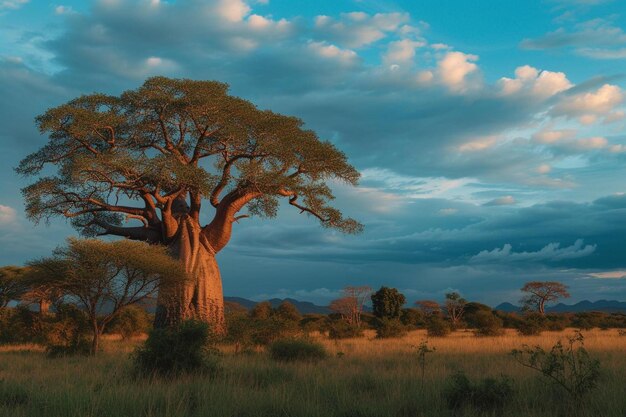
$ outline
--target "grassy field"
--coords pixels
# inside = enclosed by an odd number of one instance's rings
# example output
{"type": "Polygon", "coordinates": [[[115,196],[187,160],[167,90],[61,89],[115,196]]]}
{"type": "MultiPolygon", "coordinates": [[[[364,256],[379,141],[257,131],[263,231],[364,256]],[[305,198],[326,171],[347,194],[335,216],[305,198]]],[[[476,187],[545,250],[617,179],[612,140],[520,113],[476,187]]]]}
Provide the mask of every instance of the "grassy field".
{"type": "Polygon", "coordinates": [[[475,378],[505,374],[513,379],[516,392],[503,410],[486,414],[470,410],[455,414],[464,416],[483,415],[521,417],[583,417],[626,417],[626,338],[614,330],[584,332],[585,345],[592,355],[601,361],[603,372],[599,387],[591,396],[577,403],[536,374],[517,364],[507,353],[524,343],[549,347],[573,331],[548,332],[536,337],[521,337],[512,331],[501,337],[476,338],[469,332],[460,331],[446,338],[430,338],[429,342],[437,351],[428,355],[424,385],[421,381],[415,348],[427,336],[421,331],[414,331],[402,339],[376,340],[371,333],[366,338],[337,341],[322,340],[330,354],[329,358],[316,364],[305,363],[291,364],[273,362],[266,353],[234,354],[225,346],[221,372],[216,377],[187,376],[172,380],[137,380],[131,376],[129,354],[138,342],[128,343],[107,339],[104,353],[95,358],[80,357],[47,359],[38,346],[3,347],[0,351],[0,416],[93,417],[181,416],[242,417],[262,416],[377,417],[452,416],[441,396],[446,378],[456,370],[464,370],[468,376],[475,378]]]}

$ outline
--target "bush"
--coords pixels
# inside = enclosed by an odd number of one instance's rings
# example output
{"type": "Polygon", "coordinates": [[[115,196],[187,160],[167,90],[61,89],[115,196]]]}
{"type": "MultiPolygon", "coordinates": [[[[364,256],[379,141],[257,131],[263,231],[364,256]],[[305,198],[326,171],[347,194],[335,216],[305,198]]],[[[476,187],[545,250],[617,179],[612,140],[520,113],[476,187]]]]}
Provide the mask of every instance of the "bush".
{"type": "Polygon", "coordinates": [[[407,331],[406,326],[398,319],[393,319],[383,318],[378,320],[376,327],[376,338],[390,338],[401,337],[406,335],[407,331]]]}
{"type": "Polygon", "coordinates": [[[117,333],[121,335],[122,339],[126,340],[132,337],[148,332],[151,327],[151,322],[150,315],[143,309],[135,305],[130,305],[123,308],[111,322],[108,330],[112,333],[117,333]]]}
{"type": "Polygon", "coordinates": [[[517,329],[520,334],[525,335],[539,335],[542,331],[546,329],[546,321],[545,317],[538,313],[530,313],[517,323],[517,329]]]}
{"type": "Polygon", "coordinates": [[[214,374],[218,369],[218,363],[212,343],[214,341],[212,333],[206,323],[190,320],[182,323],[178,326],[173,328],[157,329],[152,330],[144,345],[136,350],[133,355],[133,359],[137,373],[144,375],[154,375],[171,376],[182,373],[203,373],[214,374]]]}
{"type": "Polygon", "coordinates": [[[339,319],[328,324],[329,338],[334,340],[339,339],[352,338],[363,337],[363,330],[359,327],[348,323],[344,320],[339,319]]]}
{"type": "Polygon", "coordinates": [[[428,336],[433,337],[444,337],[450,334],[452,330],[449,322],[444,319],[438,315],[434,315],[429,318],[427,325],[427,332],[428,336]]]}
{"type": "Polygon", "coordinates": [[[0,343],[39,343],[44,341],[43,332],[43,322],[39,314],[30,310],[25,306],[19,306],[14,308],[2,308],[0,311],[0,343]]]}
{"type": "Polygon", "coordinates": [[[57,307],[57,311],[53,321],[47,323],[45,333],[45,345],[47,354],[51,357],[56,357],[80,354],[88,354],[91,346],[89,338],[90,334],[90,326],[85,312],[71,304],[62,304],[57,307]]]}
{"type": "Polygon", "coordinates": [[[314,362],[323,359],[327,357],[327,353],[323,345],[304,339],[283,339],[273,342],[269,347],[270,357],[275,360],[288,362],[293,361],[305,361],[314,362]]]}
{"type": "Polygon", "coordinates": [[[470,407],[483,411],[498,409],[504,407],[514,393],[514,390],[511,379],[505,376],[497,378],[485,378],[477,382],[472,382],[463,372],[457,372],[448,379],[444,392],[444,397],[450,409],[455,410],[470,407]]]}
{"type": "Polygon", "coordinates": [[[251,323],[252,328],[251,333],[251,338],[254,344],[261,345],[269,345],[276,340],[296,336],[300,331],[299,322],[284,320],[275,315],[265,319],[254,319],[251,323]]]}
{"type": "Polygon", "coordinates": [[[568,392],[573,398],[578,399],[595,388],[600,376],[600,364],[598,360],[592,359],[584,347],[584,337],[578,330],[573,336],[569,337],[566,346],[559,340],[548,353],[539,346],[531,347],[524,345],[521,350],[514,349],[511,353],[518,363],[526,367],[537,371],[568,392]]]}
{"type": "Polygon", "coordinates": [[[475,314],[473,318],[475,327],[476,327],[475,334],[478,336],[499,336],[504,334],[503,326],[503,322],[500,318],[496,316],[490,311],[480,311],[475,314]]]}

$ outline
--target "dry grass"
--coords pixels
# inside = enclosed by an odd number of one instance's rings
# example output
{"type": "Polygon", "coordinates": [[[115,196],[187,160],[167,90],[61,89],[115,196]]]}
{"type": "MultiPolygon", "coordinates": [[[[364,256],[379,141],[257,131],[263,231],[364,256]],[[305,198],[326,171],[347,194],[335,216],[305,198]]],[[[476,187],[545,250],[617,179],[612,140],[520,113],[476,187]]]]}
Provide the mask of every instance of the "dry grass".
{"type": "Polygon", "coordinates": [[[454,416],[446,407],[442,395],[446,379],[454,370],[463,370],[472,378],[506,374],[512,378],[517,393],[501,411],[482,413],[476,410],[467,410],[458,416],[527,417],[626,417],[626,339],[613,330],[584,332],[587,350],[602,362],[603,374],[599,387],[590,397],[578,402],[567,397],[539,376],[515,363],[508,353],[523,344],[550,346],[573,331],[549,332],[537,337],[521,337],[512,331],[501,337],[476,338],[469,332],[457,332],[446,338],[430,338],[428,343],[438,350],[428,356],[424,385],[420,380],[414,347],[427,338],[423,331],[415,331],[400,339],[376,340],[370,332],[366,338],[336,341],[321,340],[331,354],[330,358],[317,364],[286,364],[272,362],[264,352],[236,355],[227,347],[222,358],[222,372],[214,378],[191,376],[170,380],[132,378],[128,354],[141,340],[125,342],[110,338],[105,341],[105,352],[97,358],[73,358],[49,359],[30,345],[24,353],[7,347],[0,351],[0,416],[93,417],[166,417],[191,416],[232,417],[425,417],[454,416]]]}

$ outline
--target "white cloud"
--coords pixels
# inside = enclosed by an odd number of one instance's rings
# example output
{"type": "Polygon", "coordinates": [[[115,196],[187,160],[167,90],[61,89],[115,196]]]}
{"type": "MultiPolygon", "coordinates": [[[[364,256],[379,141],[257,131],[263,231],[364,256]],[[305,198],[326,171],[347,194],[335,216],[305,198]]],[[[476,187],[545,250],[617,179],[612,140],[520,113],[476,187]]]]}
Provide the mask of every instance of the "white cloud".
{"type": "Polygon", "coordinates": [[[541,164],[536,168],[536,172],[540,174],[547,174],[551,172],[552,168],[550,165],[546,164],[541,164]]]}
{"type": "Polygon", "coordinates": [[[496,248],[490,251],[484,250],[471,258],[470,262],[482,263],[483,262],[504,262],[527,261],[531,262],[544,261],[558,261],[579,258],[591,255],[596,249],[596,245],[584,245],[583,239],[578,239],[572,246],[560,248],[560,243],[550,243],[538,251],[534,252],[513,252],[511,244],[506,244],[501,248],[496,248]]]}
{"type": "Polygon", "coordinates": [[[15,223],[17,219],[16,210],[11,207],[3,205],[0,204],[0,225],[11,225],[15,223]]]}
{"type": "Polygon", "coordinates": [[[512,79],[503,76],[499,81],[501,95],[510,95],[520,93],[526,93],[541,98],[548,98],[573,86],[563,72],[540,71],[532,66],[527,65],[516,68],[515,73],[516,77],[512,79]]]}
{"type": "Polygon", "coordinates": [[[55,7],[55,14],[59,15],[63,15],[74,14],[75,12],[71,6],[66,6],[60,5],[55,7]]]}
{"type": "Polygon", "coordinates": [[[251,9],[244,1],[240,0],[218,0],[217,4],[215,8],[216,13],[222,18],[228,21],[233,22],[239,22],[243,20],[247,16],[251,9]]]}
{"type": "Polygon", "coordinates": [[[537,132],[532,135],[532,139],[537,142],[543,144],[553,144],[564,140],[568,140],[573,138],[577,135],[577,130],[571,129],[566,129],[554,130],[544,129],[537,132]]]}
{"type": "Polygon", "coordinates": [[[387,51],[383,57],[384,62],[388,65],[402,63],[411,63],[416,55],[415,49],[424,46],[426,42],[420,41],[416,41],[408,39],[402,39],[402,40],[391,42],[389,43],[387,51]]]}
{"type": "Polygon", "coordinates": [[[626,271],[622,270],[617,270],[613,271],[609,271],[593,273],[590,273],[589,276],[600,279],[619,279],[626,278],[626,271]]]}
{"type": "Polygon", "coordinates": [[[473,62],[478,60],[478,56],[455,51],[446,53],[442,59],[438,63],[437,73],[440,81],[447,86],[450,91],[458,93],[462,93],[474,88],[481,86],[481,81],[472,76],[478,75],[478,66],[473,62]]]}
{"type": "Polygon", "coordinates": [[[552,114],[569,118],[578,118],[581,123],[586,124],[594,123],[597,118],[603,118],[609,116],[617,106],[619,106],[624,100],[624,95],[619,86],[609,84],[605,84],[594,92],[586,92],[564,97],[561,100],[552,110],[552,114]]]}
{"type": "Polygon", "coordinates": [[[309,48],[321,57],[335,59],[345,64],[351,64],[356,60],[357,56],[356,52],[348,49],[342,49],[334,45],[323,42],[309,42],[309,48]]]}
{"type": "Polygon", "coordinates": [[[5,10],[11,9],[12,10],[17,9],[28,3],[29,3],[30,0],[3,0],[5,1],[0,1],[0,11],[5,10]]]}
{"type": "Polygon", "coordinates": [[[351,48],[358,48],[363,47],[384,38],[390,33],[396,32],[401,30],[403,24],[410,20],[410,16],[406,13],[379,13],[372,16],[366,13],[360,12],[354,12],[350,13],[344,13],[337,19],[323,15],[315,17],[315,27],[318,32],[321,39],[351,48]]]}
{"type": "Polygon", "coordinates": [[[489,136],[472,140],[461,145],[457,148],[461,152],[473,152],[485,150],[494,147],[497,143],[499,139],[499,136],[493,135],[494,136],[489,136]]]}

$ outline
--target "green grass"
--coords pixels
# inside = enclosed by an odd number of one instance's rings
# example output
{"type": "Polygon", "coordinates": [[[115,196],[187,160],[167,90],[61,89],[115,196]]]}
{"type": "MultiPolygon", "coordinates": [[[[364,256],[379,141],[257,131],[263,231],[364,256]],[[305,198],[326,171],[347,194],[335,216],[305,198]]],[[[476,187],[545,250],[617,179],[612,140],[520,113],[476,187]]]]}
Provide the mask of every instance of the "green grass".
{"type": "Polygon", "coordinates": [[[127,345],[110,342],[108,351],[95,358],[82,357],[49,359],[37,351],[9,351],[0,353],[0,416],[93,417],[186,416],[237,417],[260,416],[379,417],[454,416],[446,407],[442,394],[447,376],[461,369],[472,379],[505,374],[513,378],[517,393],[503,410],[484,414],[470,410],[465,410],[461,416],[562,417],[626,417],[626,338],[596,343],[596,349],[589,347],[590,352],[602,362],[604,372],[599,388],[583,402],[576,403],[537,375],[517,365],[507,353],[508,348],[494,349],[494,345],[505,339],[467,338],[472,344],[467,353],[454,344],[455,339],[432,339],[428,342],[438,350],[428,357],[424,384],[421,383],[416,354],[411,352],[411,347],[418,336],[398,340],[381,341],[364,339],[336,343],[324,342],[333,356],[316,363],[284,363],[272,361],[265,352],[237,355],[226,352],[221,359],[222,369],[218,377],[185,376],[174,379],[136,379],[132,377],[127,345]],[[486,353],[476,353],[479,348],[483,342],[486,353]],[[334,355],[336,351],[345,352],[341,358],[334,355]]]}

